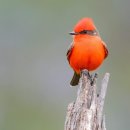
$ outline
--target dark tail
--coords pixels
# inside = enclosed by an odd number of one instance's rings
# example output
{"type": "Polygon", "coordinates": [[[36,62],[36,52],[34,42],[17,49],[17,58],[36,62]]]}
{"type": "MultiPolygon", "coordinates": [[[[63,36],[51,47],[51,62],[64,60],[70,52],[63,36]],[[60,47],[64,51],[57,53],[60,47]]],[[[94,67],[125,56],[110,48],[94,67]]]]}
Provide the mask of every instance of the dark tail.
{"type": "Polygon", "coordinates": [[[72,79],[70,83],[73,87],[74,86],[78,85],[80,77],[80,74],[77,74],[75,71],[72,79]]]}

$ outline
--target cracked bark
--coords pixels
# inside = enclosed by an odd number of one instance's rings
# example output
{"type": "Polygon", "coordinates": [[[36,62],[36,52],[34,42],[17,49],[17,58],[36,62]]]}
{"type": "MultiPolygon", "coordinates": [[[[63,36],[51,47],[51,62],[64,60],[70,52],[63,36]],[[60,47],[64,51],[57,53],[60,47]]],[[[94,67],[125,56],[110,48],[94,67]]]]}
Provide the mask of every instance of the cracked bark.
{"type": "Polygon", "coordinates": [[[91,78],[87,78],[89,77],[85,74],[83,72],[80,81],[80,83],[77,94],[77,98],[75,102],[70,103],[68,106],[65,123],[64,130],[106,130],[105,121],[105,116],[103,113],[103,109],[107,87],[109,79],[109,73],[106,73],[102,81],[100,91],[98,95],[96,88],[97,90],[96,82],[97,76],[95,76],[93,80],[94,81],[92,84],[91,78]]]}

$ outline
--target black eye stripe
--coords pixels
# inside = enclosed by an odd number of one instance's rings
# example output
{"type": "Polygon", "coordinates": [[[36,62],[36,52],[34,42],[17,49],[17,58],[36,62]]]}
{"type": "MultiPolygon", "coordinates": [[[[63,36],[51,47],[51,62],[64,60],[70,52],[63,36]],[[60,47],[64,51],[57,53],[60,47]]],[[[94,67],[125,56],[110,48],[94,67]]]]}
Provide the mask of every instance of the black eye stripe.
{"type": "Polygon", "coordinates": [[[98,35],[97,31],[95,30],[82,30],[84,31],[80,31],[79,34],[86,34],[94,36],[94,35],[98,35]]]}
{"type": "Polygon", "coordinates": [[[79,33],[81,34],[87,34],[88,32],[88,30],[84,30],[79,33]]]}

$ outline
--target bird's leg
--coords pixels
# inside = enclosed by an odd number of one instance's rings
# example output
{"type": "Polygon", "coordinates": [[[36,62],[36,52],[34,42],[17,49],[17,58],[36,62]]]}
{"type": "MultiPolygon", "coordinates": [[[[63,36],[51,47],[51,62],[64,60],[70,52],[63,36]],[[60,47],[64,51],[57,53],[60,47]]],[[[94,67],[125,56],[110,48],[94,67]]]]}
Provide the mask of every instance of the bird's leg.
{"type": "Polygon", "coordinates": [[[90,81],[91,83],[92,81],[92,75],[90,75],[89,71],[86,69],[85,69],[81,71],[81,76],[83,74],[87,76],[87,77],[90,81]]]}
{"type": "Polygon", "coordinates": [[[95,84],[98,77],[98,75],[99,74],[95,73],[93,78],[91,82],[91,85],[94,85],[95,84]]]}
{"type": "Polygon", "coordinates": [[[92,76],[87,69],[85,69],[81,71],[81,76],[82,74],[87,76],[87,77],[90,81],[91,86],[95,84],[98,77],[98,74],[96,72],[92,78],[92,76]]]}
{"type": "Polygon", "coordinates": [[[88,70],[88,76],[92,81],[92,76],[88,70]]]}

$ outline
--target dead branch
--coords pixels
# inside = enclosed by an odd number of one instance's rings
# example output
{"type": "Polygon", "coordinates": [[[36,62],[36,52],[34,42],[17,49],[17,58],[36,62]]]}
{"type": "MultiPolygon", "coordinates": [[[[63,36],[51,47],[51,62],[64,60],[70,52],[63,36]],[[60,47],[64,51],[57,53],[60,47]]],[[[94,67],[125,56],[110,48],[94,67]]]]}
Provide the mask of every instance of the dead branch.
{"type": "Polygon", "coordinates": [[[101,85],[100,92],[101,93],[97,94],[97,88],[96,83],[97,75],[95,75],[93,79],[84,73],[83,72],[80,81],[80,83],[77,94],[77,98],[75,102],[69,104],[68,107],[65,124],[64,130],[106,130],[105,121],[105,115],[103,115],[103,109],[107,87],[109,79],[109,73],[106,73],[103,79],[101,85]]]}

